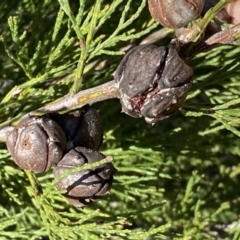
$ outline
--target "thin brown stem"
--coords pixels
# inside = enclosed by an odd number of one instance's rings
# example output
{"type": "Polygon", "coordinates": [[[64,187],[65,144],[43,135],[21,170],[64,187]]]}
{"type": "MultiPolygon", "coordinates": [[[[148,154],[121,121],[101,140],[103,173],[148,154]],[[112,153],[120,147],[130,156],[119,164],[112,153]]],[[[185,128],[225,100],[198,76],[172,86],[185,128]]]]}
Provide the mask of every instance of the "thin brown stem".
{"type": "Polygon", "coordinates": [[[229,29],[227,29],[215,34],[211,37],[206,40],[205,43],[208,45],[216,46],[214,45],[219,44],[232,44],[237,40],[240,38],[240,24],[237,24],[237,25],[229,29]]]}
{"type": "Polygon", "coordinates": [[[240,38],[240,24],[237,25],[229,29],[224,30],[220,32],[216,33],[209,38],[199,43],[194,49],[190,51],[188,57],[185,59],[188,59],[194,56],[199,53],[208,51],[218,46],[223,45],[234,45],[240,38]]]}
{"type": "Polygon", "coordinates": [[[111,81],[96,87],[81,91],[73,95],[72,94],[68,94],[66,95],[62,98],[50,103],[43,107],[31,113],[32,114],[36,114],[44,112],[44,113],[49,112],[54,112],[69,111],[69,110],[82,107],[87,104],[91,104],[109,99],[114,98],[118,98],[119,93],[118,89],[115,84],[115,81],[111,81]]]}

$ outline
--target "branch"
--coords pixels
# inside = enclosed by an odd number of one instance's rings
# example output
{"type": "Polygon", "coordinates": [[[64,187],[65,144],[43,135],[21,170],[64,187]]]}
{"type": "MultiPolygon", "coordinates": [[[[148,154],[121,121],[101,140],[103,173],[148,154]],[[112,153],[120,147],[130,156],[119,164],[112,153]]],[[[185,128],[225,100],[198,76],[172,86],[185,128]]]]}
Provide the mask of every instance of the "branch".
{"type": "Polygon", "coordinates": [[[210,51],[212,49],[219,46],[224,45],[232,45],[236,44],[238,45],[237,41],[240,39],[240,24],[237,24],[237,25],[229,29],[224,30],[216,33],[210,37],[206,40],[201,41],[194,49],[193,47],[186,58],[185,56],[185,59],[189,59],[202,52],[210,51]]]}

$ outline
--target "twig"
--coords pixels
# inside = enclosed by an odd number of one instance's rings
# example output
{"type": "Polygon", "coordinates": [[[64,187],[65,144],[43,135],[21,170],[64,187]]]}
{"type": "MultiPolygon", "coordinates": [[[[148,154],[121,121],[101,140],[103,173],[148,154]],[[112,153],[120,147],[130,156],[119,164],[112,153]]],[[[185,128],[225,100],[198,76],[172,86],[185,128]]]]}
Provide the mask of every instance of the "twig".
{"type": "Polygon", "coordinates": [[[199,53],[208,51],[212,49],[221,45],[234,45],[240,38],[240,24],[237,24],[237,25],[229,29],[224,30],[216,33],[206,40],[202,41],[194,48],[189,52],[187,57],[185,57],[185,59],[189,59],[193,57],[197,54],[199,53]]]}
{"type": "Polygon", "coordinates": [[[36,177],[36,175],[32,172],[28,170],[25,170],[25,172],[27,176],[32,187],[34,196],[36,199],[36,201],[38,197],[41,193],[42,195],[42,188],[36,177]]]}
{"type": "Polygon", "coordinates": [[[204,42],[208,45],[216,46],[214,45],[219,44],[233,44],[236,40],[240,39],[240,24],[237,24],[237,25],[229,29],[227,29],[215,34],[204,42]]]}
{"type": "Polygon", "coordinates": [[[72,94],[68,94],[61,98],[55,101],[50,103],[43,107],[38,109],[38,110],[30,113],[30,114],[37,115],[42,115],[42,113],[67,111],[77,108],[83,107],[84,105],[91,104],[109,99],[114,98],[118,98],[119,96],[119,92],[118,88],[117,88],[114,80],[112,81],[111,81],[96,87],[81,91],[73,95],[72,94]]]}

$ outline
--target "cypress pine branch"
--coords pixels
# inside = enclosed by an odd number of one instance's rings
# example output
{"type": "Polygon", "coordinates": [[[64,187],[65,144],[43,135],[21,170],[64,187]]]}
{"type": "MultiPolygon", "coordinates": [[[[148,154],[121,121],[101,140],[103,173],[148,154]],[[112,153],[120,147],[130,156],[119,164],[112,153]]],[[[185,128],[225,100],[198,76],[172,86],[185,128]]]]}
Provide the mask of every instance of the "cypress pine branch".
{"type": "MultiPolygon", "coordinates": [[[[32,186],[23,170],[18,169],[12,161],[4,143],[0,144],[0,176],[1,182],[0,233],[1,239],[128,239],[238,239],[240,234],[239,225],[239,175],[240,171],[239,158],[240,93],[239,76],[239,26],[224,25],[225,31],[199,43],[200,34],[218,10],[228,2],[221,0],[215,8],[210,11],[200,23],[196,22],[192,36],[194,40],[187,48],[181,50],[182,55],[188,57],[188,64],[194,68],[193,86],[187,100],[181,110],[170,118],[152,126],[148,125],[141,119],[133,119],[121,113],[121,107],[118,100],[114,99],[94,104],[99,108],[104,128],[104,142],[101,150],[107,156],[112,156],[114,165],[118,170],[110,193],[101,201],[83,209],[77,209],[69,205],[54,186],[52,173],[34,175],[27,173],[32,182],[32,186]],[[230,43],[235,45],[229,46],[216,46],[220,43],[230,43]]],[[[1,129],[6,132],[18,121],[13,121],[41,108],[43,114],[47,111],[65,111],[65,107],[70,108],[80,107],[81,105],[64,105],[65,99],[76,99],[87,93],[90,99],[101,100],[90,95],[102,84],[111,84],[109,76],[113,73],[121,59],[125,49],[135,44],[156,42],[157,45],[168,45],[174,37],[173,31],[164,30],[151,19],[147,10],[146,1],[117,0],[80,1],[80,5],[74,1],[49,1],[36,2],[30,1],[0,2],[0,26],[2,34],[1,60],[0,99],[1,126],[9,126],[1,129]],[[157,28],[159,36],[152,33],[157,28]],[[53,105],[59,101],[62,105],[53,105]]],[[[112,91],[117,98],[117,90],[113,87],[112,91]]]]}

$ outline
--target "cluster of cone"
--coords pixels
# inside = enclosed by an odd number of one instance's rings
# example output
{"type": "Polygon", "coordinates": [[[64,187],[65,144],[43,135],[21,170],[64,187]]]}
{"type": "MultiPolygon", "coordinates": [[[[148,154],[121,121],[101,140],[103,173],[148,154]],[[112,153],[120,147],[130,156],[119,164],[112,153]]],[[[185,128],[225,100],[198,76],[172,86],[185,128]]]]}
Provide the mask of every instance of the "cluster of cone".
{"type": "MultiPolygon", "coordinates": [[[[6,143],[9,151],[14,161],[20,168],[38,173],[47,171],[54,165],[53,175],[57,178],[66,172],[74,168],[87,164],[96,162],[105,158],[98,150],[102,142],[103,130],[100,122],[100,118],[97,110],[86,106],[81,109],[63,114],[51,114],[41,117],[29,116],[21,121],[10,134],[6,143]]],[[[76,207],[82,207],[98,200],[106,194],[110,190],[115,170],[111,162],[107,162],[97,167],[69,174],[65,177],[60,179],[57,184],[57,188],[62,191],[64,196],[70,203],[76,207]]]]}

